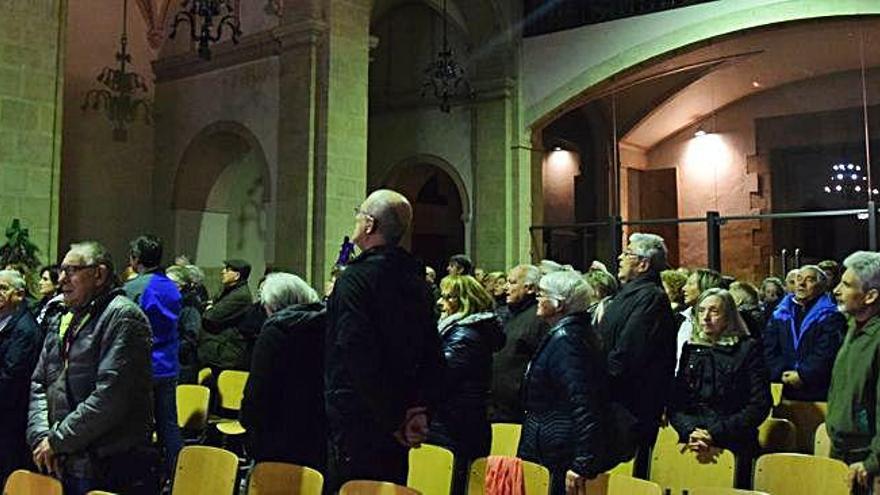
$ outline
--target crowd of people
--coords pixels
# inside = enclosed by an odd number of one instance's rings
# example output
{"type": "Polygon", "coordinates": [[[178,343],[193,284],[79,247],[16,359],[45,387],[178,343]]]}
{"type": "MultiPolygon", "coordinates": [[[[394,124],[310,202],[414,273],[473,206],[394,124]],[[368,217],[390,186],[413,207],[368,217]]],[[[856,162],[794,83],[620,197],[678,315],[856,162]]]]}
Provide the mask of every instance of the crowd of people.
{"type": "Polygon", "coordinates": [[[392,190],[371,193],[357,209],[351,240],[361,252],[336,270],[323,296],[294,273],[265,273],[255,301],[249,286],[251,267],[245,260],[227,260],[221,273],[222,291],[209,299],[202,271],[182,257],[163,270],[161,240],[148,234],[131,241],[125,272],[118,273],[109,252],[97,241],[73,243],[59,265],[40,269],[38,296],[31,296],[23,269],[12,266],[0,271],[0,470],[0,483],[14,468],[33,468],[59,477],[70,495],[98,489],[135,494],[157,494],[170,478],[183,443],[177,421],[174,390],[179,383],[194,383],[199,369],[249,371],[240,413],[250,459],[303,464],[325,472],[328,493],[354,478],[406,483],[409,450],[426,442],[449,448],[455,455],[453,494],[465,494],[469,463],[490,453],[492,421],[522,424],[518,456],[549,468],[552,494],[574,493],[589,479],[633,458],[635,476],[645,476],[650,452],[662,424],[669,422],[685,449],[699,453],[722,447],[737,455],[737,486],[749,487],[753,461],[759,453],[758,428],[771,409],[770,382],[781,382],[786,399],[828,402],[827,429],[832,441],[832,456],[849,464],[851,484],[867,486],[880,471],[880,417],[876,414],[880,390],[880,253],[858,251],[839,264],[829,261],[792,270],[784,281],[770,276],[756,286],[703,267],[669,268],[665,241],[655,234],[631,233],[613,274],[598,260],[583,273],[551,261],[514,266],[506,272],[483,272],[465,255],[452,256],[442,279],[399,245],[413,219],[410,203],[392,190]]]}

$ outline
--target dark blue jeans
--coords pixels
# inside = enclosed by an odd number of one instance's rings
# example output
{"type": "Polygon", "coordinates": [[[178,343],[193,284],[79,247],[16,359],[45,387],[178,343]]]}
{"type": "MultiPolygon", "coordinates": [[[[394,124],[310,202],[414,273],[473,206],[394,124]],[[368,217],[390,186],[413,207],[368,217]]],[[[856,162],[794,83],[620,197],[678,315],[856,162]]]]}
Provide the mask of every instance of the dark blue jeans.
{"type": "Polygon", "coordinates": [[[167,479],[172,477],[178,455],[183,443],[178,423],[176,403],[176,391],[177,381],[176,377],[155,379],[153,387],[154,399],[154,410],[156,425],[156,429],[159,445],[163,455],[163,473],[167,479]]]}

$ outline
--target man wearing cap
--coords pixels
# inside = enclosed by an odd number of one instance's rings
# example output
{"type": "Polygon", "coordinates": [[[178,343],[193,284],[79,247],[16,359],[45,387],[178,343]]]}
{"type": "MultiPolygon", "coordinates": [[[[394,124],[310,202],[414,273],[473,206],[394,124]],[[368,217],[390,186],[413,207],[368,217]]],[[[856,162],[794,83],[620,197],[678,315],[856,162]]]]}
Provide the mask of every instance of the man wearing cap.
{"type": "Polygon", "coordinates": [[[248,370],[249,366],[247,351],[247,343],[238,326],[254,301],[247,283],[251,268],[248,262],[238,259],[231,259],[224,262],[224,267],[221,272],[221,282],[223,287],[213,304],[208,306],[202,317],[203,327],[198,349],[199,359],[202,365],[210,367],[216,371],[228,369],[248,370]]]}

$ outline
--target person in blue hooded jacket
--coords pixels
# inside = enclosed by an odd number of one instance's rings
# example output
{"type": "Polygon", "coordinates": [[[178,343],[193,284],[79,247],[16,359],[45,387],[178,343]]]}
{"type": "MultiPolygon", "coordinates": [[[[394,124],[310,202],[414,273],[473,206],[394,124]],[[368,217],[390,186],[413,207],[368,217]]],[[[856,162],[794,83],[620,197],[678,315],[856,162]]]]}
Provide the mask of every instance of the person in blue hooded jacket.
{"type": "Polygon", "coordinates": [[[790,400],[825,401],[827,397],[832,367],[846,328],[846,319],[837,309],[836,304],[826,291],[828,280],[826,274],[816,265],[805,265],[798,270],[795,281],[795,291],[785,296],[774,310],[763,336],[764,350],[772,381],[784,383],[783,395],[790,400]]]}

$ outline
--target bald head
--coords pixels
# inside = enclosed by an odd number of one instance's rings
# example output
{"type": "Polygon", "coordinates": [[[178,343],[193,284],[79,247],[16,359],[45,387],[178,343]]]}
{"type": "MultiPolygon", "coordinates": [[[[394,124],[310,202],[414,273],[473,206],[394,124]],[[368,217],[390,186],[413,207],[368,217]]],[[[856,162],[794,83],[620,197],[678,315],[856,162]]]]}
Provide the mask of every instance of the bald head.
{"type": "Polygon", "coordinates": [[[384,239],[387,244],[397,245],[409,228],[413,215],[412,207],[407,199],[401,194],[391,190],[381,189],[370,194],[361,206],[361,211],[375,219],[375,229],[384,239]]]}

